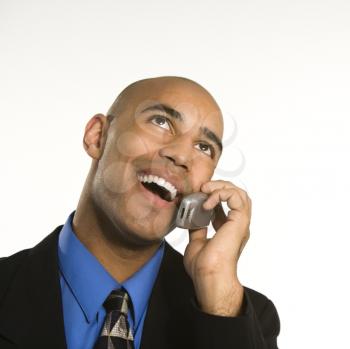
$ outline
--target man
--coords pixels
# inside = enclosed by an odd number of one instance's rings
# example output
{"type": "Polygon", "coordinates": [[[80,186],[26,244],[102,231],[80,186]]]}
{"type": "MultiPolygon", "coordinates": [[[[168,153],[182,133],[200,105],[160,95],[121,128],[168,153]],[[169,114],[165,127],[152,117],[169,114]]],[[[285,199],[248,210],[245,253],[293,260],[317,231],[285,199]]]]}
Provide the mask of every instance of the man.
{"type": "Polygon", "coordinates": [[[171,349],[176,348],[220,348],[250,349],[277,348],[277,337],[279,333],[279,318],[273,303],[265,296],[242,285],[237,274],[238,259],[248,238],[251,213],[251,200],[245,191],[228,181],[211,179],[222,152],[223,118],[219,107],[208,91],[194,81],[185,78],[168,76],[137,81],[122,91],[106,115],[97,114],[87,122],[83,140],[84,149],[93,160],[76,210],[70,214],[64,226],[60,226],[35,247],[17,253],[0,261],[0,348],[66,348],[70,349],[113,348],[171,349]],[[183,256],[172,248],[163,238],[175,227],[175,217],[182,197],[193,192],[205,192],[209,197],[202,207],[215,210],[213,225],[216,233],[211,239],[207,239],[207,227],[189,231],[189,241],[183,256]],[[226,202],[230,210],[226,216],[221,203],[226,202]],[[119,303],[109,307],[117,299],[119,303]]]}

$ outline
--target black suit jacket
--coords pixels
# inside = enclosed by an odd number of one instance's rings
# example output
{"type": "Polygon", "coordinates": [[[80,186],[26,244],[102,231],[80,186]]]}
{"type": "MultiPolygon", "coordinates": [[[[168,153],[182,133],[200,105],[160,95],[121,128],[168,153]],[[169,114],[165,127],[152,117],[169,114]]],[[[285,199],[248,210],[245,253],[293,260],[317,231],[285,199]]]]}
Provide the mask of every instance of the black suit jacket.
{"type": "MultiPolygon", "coordinates": [[[[196,301],[193,285],[183,266],[183,256],[166,243],[163,260],[151,294],[141,340],[141,349],[210,349],[216,348],[221,349],[277,349],[277,338],[280,328],[279,318],[275,306],[266,296],[248,288],[244,287],[244,312],[242,316],[234,317],[217,316],[205,313],[200,310],[196,301]]],[[[59,276],[57,246],[61,225],[33,248],[21,251],[0,260],[0,349],[66,349],[63,314],[59,276]]]]}

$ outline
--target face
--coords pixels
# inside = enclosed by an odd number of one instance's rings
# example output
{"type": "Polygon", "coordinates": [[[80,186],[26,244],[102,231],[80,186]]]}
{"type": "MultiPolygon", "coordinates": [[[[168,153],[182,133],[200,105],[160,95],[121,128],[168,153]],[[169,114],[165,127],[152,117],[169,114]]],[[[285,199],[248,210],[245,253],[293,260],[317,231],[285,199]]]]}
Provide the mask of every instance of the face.
{"type": "Polygon", "coordinates": [[[96,164],[96,172],[92,183],[91,196],[94,202],[123,237],[134,243],[145,244],[158,242],[175,227],[174,222],[181,197],[192,192],[200,191],[200,186],[212,177],[221,153],[219,145],[223,131],[222,115],[217,105],[207,92],[188,82],[161,81],[141,85],[132,91],[111,122],[106,119],[106,128],[104,149],[96,164]],[[153,180],[159,181],[168,188],[166,201],[154,192],[151,183],[144,183],[153,180]],[[170,196],[176,195],[173,201],[170,196]]]}

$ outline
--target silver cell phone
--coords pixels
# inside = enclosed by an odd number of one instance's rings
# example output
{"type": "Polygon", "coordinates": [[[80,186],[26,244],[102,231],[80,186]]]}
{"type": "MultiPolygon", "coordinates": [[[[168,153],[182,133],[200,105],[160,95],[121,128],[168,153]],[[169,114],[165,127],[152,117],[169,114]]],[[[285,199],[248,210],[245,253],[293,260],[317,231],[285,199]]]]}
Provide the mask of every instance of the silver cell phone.
{"type": "Polygon", "coordinates": [[[208,198],[207,194],[201,192],[197,192],[188,195],[183,198],[181,202],[177,213],[176,222],[176,226],[180,228],[187,229],[196,229],[205,227],[209,225],[212,218],[214,214],[213,209],[209,210],[205,210],[202,206],[204,202],[208,198]]]}

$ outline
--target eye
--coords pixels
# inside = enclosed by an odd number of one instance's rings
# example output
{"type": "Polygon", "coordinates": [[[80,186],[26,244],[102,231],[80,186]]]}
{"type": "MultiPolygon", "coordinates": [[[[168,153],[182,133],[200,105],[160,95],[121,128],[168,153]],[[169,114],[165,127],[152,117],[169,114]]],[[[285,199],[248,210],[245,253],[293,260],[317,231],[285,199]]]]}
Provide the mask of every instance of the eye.
{"type": "Polygon", "coordinates": [[[211,157],[214,157],[214,150],[212,146],[206,143],[200,143],[196,145],[199,145],[200,150],[206,154],[211,157]]]}
{"type": "Polygon", "coordinates": [[[166,117],[159,115],[155,115],[150,118],[150,119],[154,125],[155,123],[156,125],[161,127],[164,128],[163,125],[167,125],[167,128],[165,129],[171,130],[170,126],[170,122],[166,117]]]}

